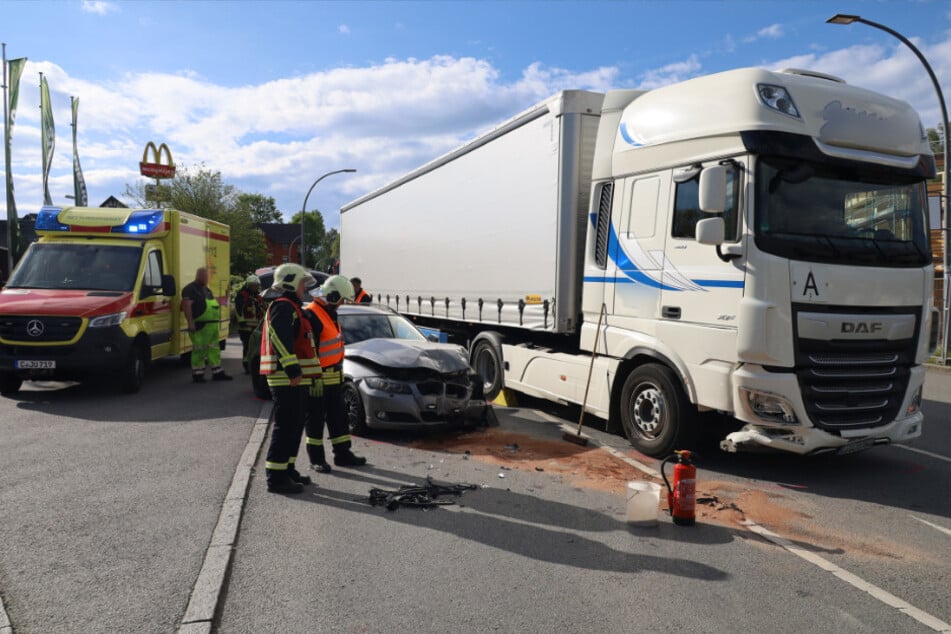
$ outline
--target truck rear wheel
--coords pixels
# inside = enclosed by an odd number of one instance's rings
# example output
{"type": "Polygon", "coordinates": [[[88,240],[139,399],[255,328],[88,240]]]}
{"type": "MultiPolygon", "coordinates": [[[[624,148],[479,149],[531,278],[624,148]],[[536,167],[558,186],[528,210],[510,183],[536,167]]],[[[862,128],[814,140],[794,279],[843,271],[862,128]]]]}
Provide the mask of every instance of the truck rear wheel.
{"type": "Polygon", "coordinates": [[[24,381],[13,373],[5,372],[0,374],[0,395],[8,396],[18,393],[24,381]]]}
{"type": "Polygon", "coordinates": [[[471,354],[471,367],[482,377],[484,397],[486,401],[492,401],[497,398],[503,387],[503,369],[501,356],[496,346],[490,341],[486,339],[481,339],[473,346],[471,354]]]}
{"type": "Polygon", "coordinates": [[[126,366],[121,376],[120,385],[122,392],[130,394],[137,393],[141,388],[144,382],[148,359],[146,348],[142,344],[137,344],[133,346],[126,363],[126,366]]]}
{"type": "Polygon", "coordinates": [[[646,455],[658,458],[666,457],[676,449],[688,448],[693,440],[696,422],[693,418],[694,410],[685,393],[676,374],[669,368],[663,365],[650,363],[637,367],[626,378],[621,391],[619,407],[621,423],[626,436],[633,446],[646,455]]]}

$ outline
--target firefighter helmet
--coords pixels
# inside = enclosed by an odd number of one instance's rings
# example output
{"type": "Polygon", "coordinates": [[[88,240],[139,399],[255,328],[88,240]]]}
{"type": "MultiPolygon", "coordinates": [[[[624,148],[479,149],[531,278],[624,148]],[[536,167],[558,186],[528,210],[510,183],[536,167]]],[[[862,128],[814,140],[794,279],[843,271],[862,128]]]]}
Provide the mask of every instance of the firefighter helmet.
{"type": "Polygon", "coordinates": [[[345,277],[341,275],[335,275],[330,277],[324,282],[320,288],[321,294],[329,301],[333,302],[342,299],[349,301],[354,301],[355,293],[352,283],[345,277]],[[333,297],[335,292],[338,297],[333,297]]]}
{"type": "Polygon", "coordinates": [[[274,273],[273,288],[285,291],[296,292],[298,285],[302,280],[305,281],[306,288],[310,288],[316,285],[316,281],[312,275],[299,264],[289,263],[278,266],[274,273]]]}
{"type": "Polygon", "coordinates": [[[247,276],[245,280],[245,284],[249,286],[255,285],[260,286],[261,283],[259,277],[256,275],[252,274],[247,276]]]}

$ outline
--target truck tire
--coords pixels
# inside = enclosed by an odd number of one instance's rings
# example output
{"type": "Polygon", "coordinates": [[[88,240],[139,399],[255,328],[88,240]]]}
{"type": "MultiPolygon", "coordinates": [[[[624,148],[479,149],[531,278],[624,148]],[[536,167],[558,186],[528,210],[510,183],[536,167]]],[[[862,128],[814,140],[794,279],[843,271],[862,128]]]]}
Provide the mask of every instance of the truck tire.
{"type": "Polygon", "coordinates": [[[341,394],[344,412],[347,418],[348,424],[351,432],[358,435],[366,435],[369,431],[366,420],[366,415],[360,392],[357,386],[352,382],[347,381],[342,387],[341,394]]]}
{"type": "Polygon", "coordinates": [[[668,366],[650,363],[633,369],[625,380],[621,390],[619,406],[620,420],[626,436],[632,445],[644,454],[657,458],[667,457],[675,450],[688,448],[692,444],[696,425],[694,408],[689,401],[677,376],[668,366]]]}
{"type": "Polygon", "coordinates": [[[272,395],[265,376],[260,374],[260,356],[254,356],[249,363],[249,372],[251,379],[253,391],[257,398],[265,400],[272,400],[272,395]]]}
{"type": "Polygon", "coordinates": [[[23,382],[23,380],[12,373],[5,372],[0,374],[0,395],[7,396],[13,395],[19,392],[23,382]]]}
{"type": "Polygon", "coordinates": [[[124,369],[120,378],[120,387],[122,392],[129,394],[133,394],[139,392],[144,382],[146,370],[149,361],[147,349],[141,344],[137,344],[132,347],[124,369]]]}
{"type": "Polygon", "coordinates": [[[494,343],[487,339],[481,339],[476,342],[472,349],[470,357],[470,364],[475,371],[482,378],[484,397],[486,401],[492,401],[496,399],[503,388],[503,381],[504,371],[500,352],[494,343]]]}

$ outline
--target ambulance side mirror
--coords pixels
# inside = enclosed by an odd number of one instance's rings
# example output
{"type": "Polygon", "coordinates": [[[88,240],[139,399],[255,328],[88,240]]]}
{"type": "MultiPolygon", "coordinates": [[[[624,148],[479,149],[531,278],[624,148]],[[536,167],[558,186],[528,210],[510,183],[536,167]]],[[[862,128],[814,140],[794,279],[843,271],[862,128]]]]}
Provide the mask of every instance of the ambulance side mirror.
{"type": "Polygon", "coordinates": [[[177,295],[177,288],[174,276],[166,274],[162,276],[162,294],[167,297],[173,297],[177,295]]]}
{"type": "Polygon", "coordinates": [[[727,165],[716,165],[704,168],[700,173],[699,182],[699,208],[706,213],[721,213],[726,210],[727,196],[727,165]]]}

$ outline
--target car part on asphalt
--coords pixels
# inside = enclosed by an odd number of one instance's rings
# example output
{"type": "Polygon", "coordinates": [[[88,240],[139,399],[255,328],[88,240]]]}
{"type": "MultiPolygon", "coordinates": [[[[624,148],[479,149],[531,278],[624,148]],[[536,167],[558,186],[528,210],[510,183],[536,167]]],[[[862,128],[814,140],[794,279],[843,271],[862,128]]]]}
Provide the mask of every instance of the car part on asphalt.
{"type": "Polygon", "coordinates": [[[395,510],[401,506],[425,508],[455,504],[454,500],[445,500],[437,499],[441,496],[450,495],[458,497],[465,491],[477,490],[477,486],[472,484],[435,484],[431,477],[427,477],[425,485],[419,486],[404,485],[395,491],[391,491],[375,488],[371,489],[369,493],[369,501],[372,506],[384,506],[389,510],[395,510]]]}

